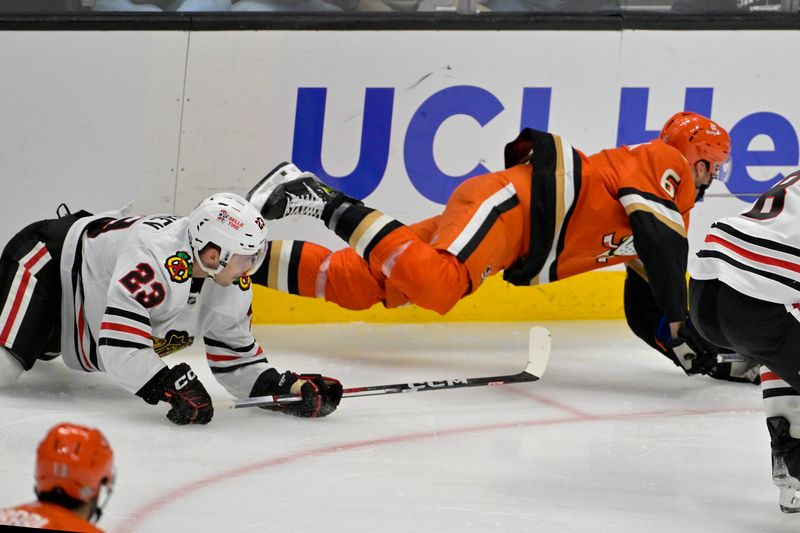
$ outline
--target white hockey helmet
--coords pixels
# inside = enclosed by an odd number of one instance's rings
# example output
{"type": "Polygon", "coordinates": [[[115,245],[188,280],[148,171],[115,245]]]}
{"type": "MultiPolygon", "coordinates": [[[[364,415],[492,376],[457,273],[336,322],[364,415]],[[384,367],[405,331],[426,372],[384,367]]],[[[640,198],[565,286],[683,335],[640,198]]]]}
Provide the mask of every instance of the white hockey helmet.
{"type": "Polygon", "coordinates": [[[189,215],[189,233],[190,243],[197,258],[196,264],[212,278],[224,269],[234,254],[253,256],[253,263],[246,275],[252,275],[263,262],[267,248],[265,222],[258,211],[242,197],[231,193],[218,193],[202,201],[189,215]],[[212,244],[220,248],[220,259],[218,268],[210,269],[199,260],[199,253],[207,244],[212,244]]]}

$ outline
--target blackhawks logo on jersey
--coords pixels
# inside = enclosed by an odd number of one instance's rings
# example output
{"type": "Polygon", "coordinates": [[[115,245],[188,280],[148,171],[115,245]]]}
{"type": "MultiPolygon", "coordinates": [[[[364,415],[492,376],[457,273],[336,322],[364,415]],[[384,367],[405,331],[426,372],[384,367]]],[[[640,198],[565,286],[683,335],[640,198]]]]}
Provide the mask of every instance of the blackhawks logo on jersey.
{"type": "Polygon", "coordinates": [[[251,281],[249,276],[245,275],[236,279],[234,283],[243,291],[247,291],[251,286],[251,281]]]}
{"type": "Polygon", "coordinates": [[[169,274],[171,280],[178,283],[182,283],[191,278],[193,265],[192,266],[191,257],[187,252],[179,251],[166,259],[165,266],[169,274]]]}
{"type": "Polygon", "coordinates": [[[634,240],[633,235],[624,236],[615,242],[615,233],[604,235],[603,240],[603,245],[607,250],[595,257],[598,263],[607,263],[610,258],[621,256],[636,256],[637,254],[634,245],[634,240]]]}
{"type": "Polygon", "coordinates": [[[193,343],[194,337],[189,335],[187,331],[169,330],[163,338],[152,336],[154,350],[160,357],[164,357],[181,349],[191,345],[193,343]]]}

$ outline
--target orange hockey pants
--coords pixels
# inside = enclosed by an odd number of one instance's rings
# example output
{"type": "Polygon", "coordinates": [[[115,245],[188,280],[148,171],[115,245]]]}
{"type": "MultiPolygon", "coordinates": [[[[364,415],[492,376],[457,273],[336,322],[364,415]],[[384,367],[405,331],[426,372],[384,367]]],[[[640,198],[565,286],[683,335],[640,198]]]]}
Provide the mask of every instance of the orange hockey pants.
{"type": "Polygon", "coordinates": [[[350,247],[333,252],[318,244],[296,241],[272,241],[268,286],[304,296],[323,298],[348,309],[366,309],[379,302],[390,308],[410,303],[445,314],[462,298],[477,289],[485,278],[508,267],[527,254],[530,234],[530,195],[531,166],[521,165],[507,170],[475,177],[465,181],[454,190],[442,214],[390,232],[372,248],[367,262],[350,247]],[[288,290],[286,283],[280,283],[280,273],[290,272],[296,280],[293,290],[288,290]],[[279,253],[291,247],[300,253],[279,253]]]}

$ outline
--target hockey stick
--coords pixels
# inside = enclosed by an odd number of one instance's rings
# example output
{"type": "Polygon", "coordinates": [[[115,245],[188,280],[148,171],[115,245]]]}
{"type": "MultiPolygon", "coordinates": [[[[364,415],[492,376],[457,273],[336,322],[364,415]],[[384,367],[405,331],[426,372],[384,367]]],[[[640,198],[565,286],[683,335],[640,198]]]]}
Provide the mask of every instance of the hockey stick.
{"type": "MultiPolygon", "coordinates": [[[[544,327],[533,327],[529,333],[529,339],[528,360],[525,368],[517,374],[471,378],[455,378],[429,381],[347,388],[343,390],[343,398],[370,396],[400,393],[434,391],[439,390],[530,382],[539,380],[545,372],[549,359],[551,340],[550,332],[544,327]]],[[[248,407],[262,407],[299,401],[303,398],[296,395],[288,394],[228,400],[223,402],[214,402],[217,406],[230,409],[236,409],[248,407]]]]}
{"type": "Polygon", "coordinates": [[[737,353],[721,353],[716,355],[717,363],[727,363],[746,362],[751,361],[747,358],[737,353]]]}

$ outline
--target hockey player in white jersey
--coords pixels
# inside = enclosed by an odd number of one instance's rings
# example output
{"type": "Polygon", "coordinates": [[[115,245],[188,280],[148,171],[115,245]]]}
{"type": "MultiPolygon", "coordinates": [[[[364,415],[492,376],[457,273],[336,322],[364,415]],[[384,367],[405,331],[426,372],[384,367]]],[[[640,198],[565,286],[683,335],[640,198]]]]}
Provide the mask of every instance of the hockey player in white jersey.
{"type": "Polygon", "coordinates": [[[749,210],[737,216],[720,220],[712,225],[702,248],[690,264],[690,315],[697,329],[709,342],[730,348],[761,363],[761,383],[773,458],[773,480],[780,490],[779,505],[784,512],[800,512],[800,409],[800,170],[784,178],[762,195],[749,210]]]}
{"type": "Polygon", "coordinates": [[[0,263],[0,386],[12,383],[38,360],[61,355],[66,365],[74,370],[105,372],[124,388],[150,404],[169,402],[168,419],[177,424],[209,423],[214,413],[210,396],[186,362],[169,368],[161,358],[203,337],[207,361],[215,378],[236,398],[292,393],[301,394],[304,400],[271,408],[289,414],[308,417],[326,416],[337,408],[343,390],[338,380],[314,374],[279,373],[271,365],[250,332],[251,294],[249,276],[263,262],[266,246],[266,229],[261,215],[240,196],[221,192],[201,202],[187,218],[167,215],[126,217],[80,212],[32,224],[21,231],[5,246],[0,263]]]}

